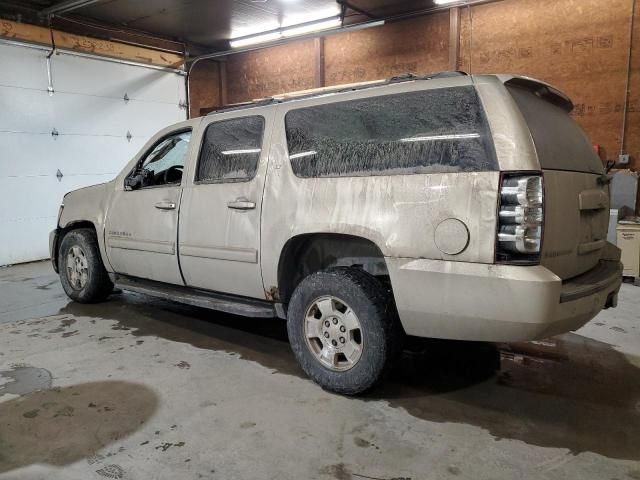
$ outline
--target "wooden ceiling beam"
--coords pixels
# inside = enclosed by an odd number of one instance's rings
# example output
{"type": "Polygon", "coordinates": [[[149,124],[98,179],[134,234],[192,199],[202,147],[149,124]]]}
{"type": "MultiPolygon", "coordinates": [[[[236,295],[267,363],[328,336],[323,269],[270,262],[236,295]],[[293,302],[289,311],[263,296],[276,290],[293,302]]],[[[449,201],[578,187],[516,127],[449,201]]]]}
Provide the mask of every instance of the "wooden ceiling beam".
{"type": "MultiPolygon", "coordinates": [[[[135,62],[170,68],[181,68],[184,63],[184,57],[180,55],[158,51],[151,49],[110,41],[97,39],[65,32],[53,29],[53,36],[56,48],[74,51],[101,56],[135,62]]],[[[0,38],[48,46],[52,46],[51,37],[51,32],[48,28],[0,19],[0,38]]]]}

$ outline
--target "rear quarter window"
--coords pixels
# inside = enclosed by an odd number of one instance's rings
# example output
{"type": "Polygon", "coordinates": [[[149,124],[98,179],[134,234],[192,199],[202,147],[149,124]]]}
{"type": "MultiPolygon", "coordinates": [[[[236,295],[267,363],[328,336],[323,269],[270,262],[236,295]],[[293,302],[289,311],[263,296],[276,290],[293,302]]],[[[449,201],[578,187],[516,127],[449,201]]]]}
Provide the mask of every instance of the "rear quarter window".
{"type": "Polygon", "coordinates": [[[532,91],[521,87],[507,86],[508,90],[518,106],[529,128],[536,150],[541,169],[571,171],[602,174],[603,170],[602,162],[596,154],[587,136],[566,110],[539,97],[532,91]]]}
{"type": "Polygon", "coordinates": [[[420,174],[448,172],[472,172],[498,169],[489,129],[481,104],[473,87],[454,87],[379,96],[302,108],[289,111],[285,118],[287,143],[291,165],[295,175],[306,178],[320,177],[420,174]]]}

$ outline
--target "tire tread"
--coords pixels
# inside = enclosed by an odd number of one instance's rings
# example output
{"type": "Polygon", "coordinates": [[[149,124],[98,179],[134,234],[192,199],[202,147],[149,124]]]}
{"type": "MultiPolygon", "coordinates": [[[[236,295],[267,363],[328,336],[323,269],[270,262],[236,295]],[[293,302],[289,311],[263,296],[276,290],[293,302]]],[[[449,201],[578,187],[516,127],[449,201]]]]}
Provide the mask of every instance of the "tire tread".
{"type": "Polygon", "coordinates": [[[382,366],[378,365],[364,371],[361,378],[354,379],[348,372],[336,374],[330,373],[313,358],[309,354],[304,338],[297,338],[295,325],[291,323],[301,320],[295,317],[299,312],[292,312],[292,317],[288,319],[291,346],[299,362],[309,377],[326,389],[344,395],[355,395],[363,393],[373,388],[382,381],[391,370],[396,359],[402,348],[403,331],[397,316],[392,293],[377,279],[360,268],[352,267],[334,267],[309,275],[298,286],[292,297],[292,303],[299,303],[298,297],[302,295],[303,290],[315,287],[315,282],[327,282],[326,276],[334,276],[347,281],[362,293],[373,309],[377,318],[381,320],[379,324],[382,328],[382,340],[375,355],[382,355],[382,366]]]}
{"type": "Polygon", "coordinates": [[[112,291],[114,287],[102,261],[98,241],[96,234],[92,229],[86,228],[79,228],[66,233],[61,242],[58,252],[58,262],[61,282],[65,291],[70,298],[80,303],[97,303],[106,299],[112,291]],[[84,243],[83,247],[88,258],[90,273],[90,277],[88,282],[84,289],[79,291],[74,289],[70,286],[66,277],[63,254],[67,243],[74,240],[74,236],[79,244],[84,243]]]}

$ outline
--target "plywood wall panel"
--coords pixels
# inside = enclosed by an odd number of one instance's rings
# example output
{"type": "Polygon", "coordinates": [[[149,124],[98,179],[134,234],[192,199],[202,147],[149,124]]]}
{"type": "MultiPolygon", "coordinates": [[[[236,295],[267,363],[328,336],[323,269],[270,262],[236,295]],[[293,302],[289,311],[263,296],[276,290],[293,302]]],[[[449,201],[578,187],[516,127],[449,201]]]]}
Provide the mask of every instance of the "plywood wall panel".
{"type": "MultiPolygon", "coordinates": [[[[461,34],[459,68],[474,73],[514,73],[536,77],[553,84],[568,94],[576,105],[573,115],[586,131],[592,142],[602,146],[602,159],[616,159],[620,150],[631,11],[631,0],[505,0],[461,9],[461,34]]],[[[327,86],[386,78],[409,72],[426,73],[449,69],[449,13],[443,12],[374,28],[326,37],[324,44],[324,78],[327,86]]],[[[227,57],[228,103],[234,103],[286,92],[316,87],[317,55],[313,39],[227,57]]],[[[632,155],[635,167],[640,169],[640,26],[637,11],[625,150],[632,155]]]]}
{"type": "Polygon", "coordinates": [[[307,40],[270,48],[229,56],[227,62],[227,91],[229,103],[237,103],[270,96],[277,94],[314,88],[316,63],[315,58],[315,40],[307,40]]]}
{"type": "Polygon", "coordinates": [[[201,109],[209,109],[221,106],[220,77],[220,68],[218,62],[210,61],[201,61],[196,65],[191,73],[189,81],[190,93],[190,114],[191,118],[201,116],[201,109]]]}
{"type": "MultiPolygon", "coordinates": [[[[636,7],[634,23],[634,29],[631,68],[630,87],[626,133],[625,149],[635,157],[635,167],[640,170],[640,3],[636,7]]],[[[638,205],[640,208],[640,197],[638,205]]]]}
{"type": "MultiPolygon", "coordinates": [[[[601,145],[603,159],[616,159],[620,146],[628,47],[631,0],[609,0],[605,6],[601,0],[505,0],[500,2],[476,6],[462,11],[460,68],[476,73],[508,72],[531,76],[552,83],[568,94],[576,105],[573,115],[585,130],[593,143],[601,145]]],[[[637,157],[640,152],[632,152],[637,157]]]]}
{"type": "Polygon", "coordinates": [[[429,73],[448,69],[449,39],[449,16],[448,11],[434,15],[419,17],[411,20],[393,23],[384,26],[330,36],[325,39],[325,77],[327,86],[389,78],[406,73],[429,73]]]}

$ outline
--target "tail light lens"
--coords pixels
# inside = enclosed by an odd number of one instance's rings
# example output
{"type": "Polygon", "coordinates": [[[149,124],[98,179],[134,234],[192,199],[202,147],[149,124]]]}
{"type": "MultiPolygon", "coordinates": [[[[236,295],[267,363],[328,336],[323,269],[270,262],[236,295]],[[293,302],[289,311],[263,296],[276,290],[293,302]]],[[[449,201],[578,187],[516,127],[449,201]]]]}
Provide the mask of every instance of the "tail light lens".
{"type": "Polygon", "coordinates": [[[500,263],[535,264],[539,263],[543,232],[544,216],[544,204],[542,175],[533,174],[504,174],[501,181],[497,233],[496,261],[500,263]]]}

